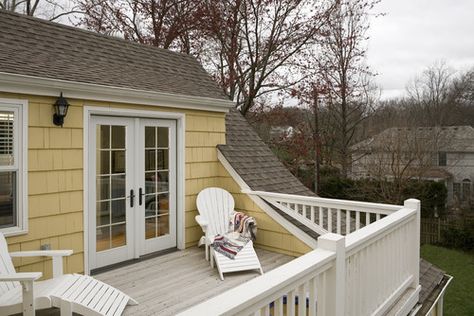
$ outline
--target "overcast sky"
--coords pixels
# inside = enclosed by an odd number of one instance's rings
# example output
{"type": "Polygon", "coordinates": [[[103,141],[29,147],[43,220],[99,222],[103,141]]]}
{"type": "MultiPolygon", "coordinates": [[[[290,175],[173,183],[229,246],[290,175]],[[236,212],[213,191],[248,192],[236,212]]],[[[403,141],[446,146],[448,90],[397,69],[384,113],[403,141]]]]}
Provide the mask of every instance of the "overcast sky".
{"type": "Polygon", "coordinates": [[[425,68],[437,60],[444,60],[455,69],[462,69],[468,66],[474,66],[474,0],[383,0],[377,7],[377,11],[386,12],[385,16],[379,17],[372,22],[369,32],[370,37],[367,63],[379,74],[376,78],[376,82],[382,89],[382,98],[387,98],[404,95],[406,83],[425,68]]]}

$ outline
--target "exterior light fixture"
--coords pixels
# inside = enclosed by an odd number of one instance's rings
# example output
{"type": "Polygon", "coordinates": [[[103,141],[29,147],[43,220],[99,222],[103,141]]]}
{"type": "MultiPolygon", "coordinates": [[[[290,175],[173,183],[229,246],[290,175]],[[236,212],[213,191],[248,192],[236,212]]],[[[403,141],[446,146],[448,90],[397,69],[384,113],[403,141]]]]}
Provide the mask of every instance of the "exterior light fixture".
{"type": "Polygon", "coordinates": [[[67,114],[68,109],[69,105],[68,101],[63,97],[63,93],[61,92],[59,97],[56,101],[54,105],[54,108],[55,112],[53,116],[53,123],[58,126],[62,127],[64,123],[64,119],[67,114]]]}

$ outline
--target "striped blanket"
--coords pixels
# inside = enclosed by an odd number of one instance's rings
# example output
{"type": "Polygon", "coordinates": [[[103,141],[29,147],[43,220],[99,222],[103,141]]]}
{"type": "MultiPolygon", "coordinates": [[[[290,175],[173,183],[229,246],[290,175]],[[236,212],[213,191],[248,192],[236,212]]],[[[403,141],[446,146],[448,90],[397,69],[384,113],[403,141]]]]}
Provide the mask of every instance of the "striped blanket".
{"type": "Polygon", "coordinates": [[[234,259],[238,252],[243,249],[244,246],[248,243],[250,239],[243,237],[239,235],[236,236],[232,233],[227,236],[218,235],[214,237],[212,244],[211,244],[214,250],[222,254],[231,259],[234,259]]]}
{"type": "Polygon", "coordinates": [[[244,213],[240,212],[234,212],[234,214],[232,218],[231,219],[231,227],[233,227],[233,231],[238,233],[242,236],[246,238],[250,238],[253,240],[257,239],[256,238],[257,226],[256,221],[254,218],[249,216],[244,213]]]}

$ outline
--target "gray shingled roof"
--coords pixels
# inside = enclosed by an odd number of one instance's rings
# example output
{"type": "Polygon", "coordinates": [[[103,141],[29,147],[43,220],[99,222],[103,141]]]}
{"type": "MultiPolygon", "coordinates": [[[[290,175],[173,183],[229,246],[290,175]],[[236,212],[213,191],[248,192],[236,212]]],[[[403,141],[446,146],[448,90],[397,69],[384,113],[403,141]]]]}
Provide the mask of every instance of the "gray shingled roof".
{"type": "Polygon", "coordinates": [[[0,10],[0,72],[85,83],[157,92],[222,99],[226,99],[221,90],[205,71],[197,60],[191,56],[153,47],[138,44],[114,37],[105,36],[84,30],[0,10]]]}
{"type": "Polygon", "coordinates": [[[435,266],[424,259],[420,259],[420,281],[421,289],[419,297],[419,303],[423,305],[417,315],[425,315],[428,311],[445,285],[448,279],[444,271],[435,266]]]}
{"type": "Polygon", "coordinates": [[[357,151],[369,151],[379,149],[386,150],[389,148],[395,148],[392,144],[397,144],[396,141],[401,141],[401,145],[405,146],[407,149],[412,148],[419,148],[417,144],[424,141],[429,145],[438,148],[434,149],[438,151],[455,152],[474,152],[474,128],[470,126],[444,126],[442,127],[427,127],[405,128],[396,128],[398,127],[389,128],[376,135],[358,143],[352,146],[352,150],[357,151]]]}
{"type": "Polygon", "coordinates": [[[232,109],[226,116],[226,145],[219,145],[218,148],[235,170],[242,178],[252,190],[304,195],[310,196],[315,194],[300,182],[278,159],[270,149],[260,138],[244,117],[236,109],[232,109]]]}

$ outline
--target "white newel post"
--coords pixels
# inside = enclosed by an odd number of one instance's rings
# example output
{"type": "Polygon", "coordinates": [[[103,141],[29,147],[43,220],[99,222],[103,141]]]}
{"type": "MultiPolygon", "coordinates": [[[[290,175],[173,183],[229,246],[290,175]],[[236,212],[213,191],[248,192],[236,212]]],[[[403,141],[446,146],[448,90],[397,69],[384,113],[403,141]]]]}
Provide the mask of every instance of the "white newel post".
{"type": "Polygon", "coordinates": [[[334,252],[336,253],[336,263],[334,267],[328,271],[327,278],[325,283],[326,287],[324,289],[326,293],[320,297],[318,293],[318,299],[324,297],[323,301],[318,300],[318,306],[324,306],[325,311],[325,315],[336,316],[343,316],[345,313],[345,286],[346,266],[345,237],[334,233],[328,233],[318,238],[318,248],[334,252]]]}
{"type": "Polygon", "coordinates": [[[408,199],[404,201],[404,207],[416,210],[417,211],[415,232],[414,241],[413,248],[414,246],[413,261],[413,274],[414,278],[412,287],[416,289],[419,285],[419,277],[420,243],[420,236],[421,214],[421,204],[420,200],[414,199],[408,199]]]}

